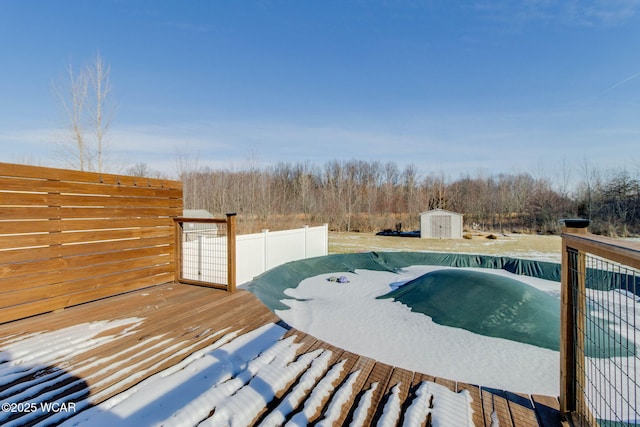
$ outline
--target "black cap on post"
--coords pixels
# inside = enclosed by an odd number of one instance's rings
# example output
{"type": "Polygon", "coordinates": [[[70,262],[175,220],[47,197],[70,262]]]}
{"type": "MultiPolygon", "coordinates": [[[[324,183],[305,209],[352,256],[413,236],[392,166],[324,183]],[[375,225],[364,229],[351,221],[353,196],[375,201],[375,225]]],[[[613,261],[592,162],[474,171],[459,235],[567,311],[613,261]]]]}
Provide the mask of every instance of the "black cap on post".
{"type": "Polygon", "coordinates": [[[578,218],[571,219],[563,219],[559,221],[563,224],[563,232],[586,233],[586,229],[590,223],[590,219],[578,218]]]}

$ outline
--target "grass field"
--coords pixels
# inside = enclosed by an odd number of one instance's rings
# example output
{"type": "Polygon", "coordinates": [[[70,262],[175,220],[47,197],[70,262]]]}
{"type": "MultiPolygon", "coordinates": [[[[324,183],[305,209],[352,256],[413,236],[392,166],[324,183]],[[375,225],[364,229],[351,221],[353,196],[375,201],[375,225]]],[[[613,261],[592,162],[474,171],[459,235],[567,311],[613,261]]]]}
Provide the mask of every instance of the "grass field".
{"type": "Polygon", "coordinates": [[[424,239],[408,237],[377,236],[372,233],[361,233],[329,232],[329,254],[377,251],[419,251],[480,254],[539,260],[544,261],[561,262],[561,240],[560,236],[515,234],[503,235],[491,235],[496,238],[488,238],[489,234],[474,234],[471,239],[424,239]]]}

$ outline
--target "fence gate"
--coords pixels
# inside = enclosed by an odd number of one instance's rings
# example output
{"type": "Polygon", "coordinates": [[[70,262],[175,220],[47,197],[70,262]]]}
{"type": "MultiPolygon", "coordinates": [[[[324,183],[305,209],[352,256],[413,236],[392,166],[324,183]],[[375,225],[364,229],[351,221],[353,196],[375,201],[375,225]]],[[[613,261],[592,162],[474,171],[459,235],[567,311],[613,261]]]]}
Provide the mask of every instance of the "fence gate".
{"type": "Polygon", "coordinates": [[[585,229],[565,228],[563,235],[562,312],[561,381],[561,411],[577,426],[634,426],[640,423],[640,245],[613,239],[587,234],[585,229]]]}
{"type": "Polygon", "coordinates": [[[235,214],[227,214],[226,219],[197,218],[175,218],[176,236],[176,260],[177,278],[179,282],[217,288],[233,292],[236,287],[236,232],[235,219],[235,214]]]}

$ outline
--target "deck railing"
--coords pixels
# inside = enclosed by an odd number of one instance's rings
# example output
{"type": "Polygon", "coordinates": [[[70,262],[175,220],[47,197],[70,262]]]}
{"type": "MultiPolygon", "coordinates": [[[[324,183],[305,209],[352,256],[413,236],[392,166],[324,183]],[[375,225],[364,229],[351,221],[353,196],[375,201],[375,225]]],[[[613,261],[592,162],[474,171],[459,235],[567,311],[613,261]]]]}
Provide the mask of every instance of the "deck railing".
{"type": "Polygon", "coordinates": [[[175,218],[176,254],[176,264],[177,282],[212,287],[226,290],[230,292],[236,291],[236,214],[227,214],[225,219],[199,218],[175,218]]]}
{"type": "Polygon", "coordinates": [[[588,234],[585,225],[566,220],[562,236],[562,326],[560,407],[565,417],[576,426],[630,426],[640,424],[640,345],[640,290],[640,244],[588,234]]]}

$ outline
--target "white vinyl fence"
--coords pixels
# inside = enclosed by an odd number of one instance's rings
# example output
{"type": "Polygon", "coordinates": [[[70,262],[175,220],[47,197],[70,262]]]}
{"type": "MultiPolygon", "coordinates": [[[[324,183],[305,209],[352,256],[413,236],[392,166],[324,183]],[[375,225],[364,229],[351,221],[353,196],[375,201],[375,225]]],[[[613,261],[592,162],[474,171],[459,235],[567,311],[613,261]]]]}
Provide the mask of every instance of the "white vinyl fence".
{"type": "Polygon", "coordinates": [[[266,230],[260,233],[244,235],[237,235],[236,240],[236,265],[237,283],[242,284],[251,280],[255,277],[272,268],[283,264],[287,262],[319,256],[328,255],[328,224],[312,227],[307,226],[303,228],[271,232],[266,230]]]}
{"type": "MultiPolygon", "coordinates": [[[[291,261],[320,256],[328,255],[328,224],[319,226],[271,232],[266,230],[260,233],[236,236],[236,284],[246,283],[269,269],[291,261]]],[[[184,233],[187,237],[183,245],[182,275],[185,279],[224,283],[226,276],[227,260],[225,256],[227,243],[226,236],[218,237],[213,233],[206,234],[201,230],[195,230],[184,233]]]]}

